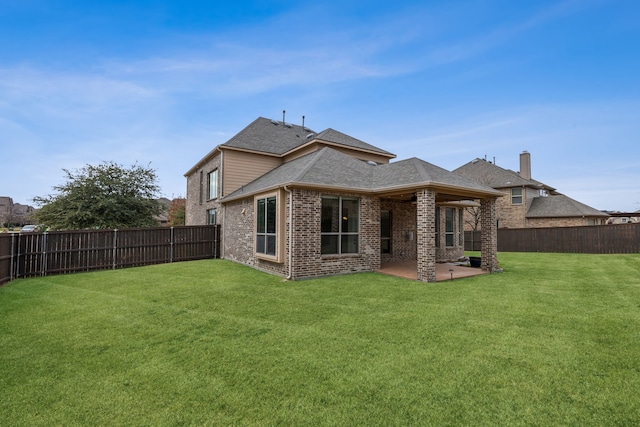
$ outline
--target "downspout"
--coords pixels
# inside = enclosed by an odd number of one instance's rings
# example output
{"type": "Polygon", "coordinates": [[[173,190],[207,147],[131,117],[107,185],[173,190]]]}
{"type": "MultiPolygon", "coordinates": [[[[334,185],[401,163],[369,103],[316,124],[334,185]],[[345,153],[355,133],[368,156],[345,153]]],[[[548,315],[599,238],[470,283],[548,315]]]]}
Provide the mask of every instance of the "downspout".
{"type": "Polygon", "coordinates": [[[293,250],[292,246],[293,242],[293,223],[292,219],[293,207],[293,195],[291,190],[285,185],[284,188],[285,192],[287,192],[289,196],[289,219],[288,242],[288,262],[287,260],[288,266],[287,265],[288,272],[286,278],[288,280],[290,280],[292,276],[292,256],[293,250]]]}
{"type": "Polygon", "coordinates": [[[219,198],[218,198],[220,210],[220,216],[216,220],[218,226],[219,224],[219,252],[218,256],[220,259],[224,259],[224,234],[223,229],[225,214],[225,206],[219,201],[226,195],[224,192],[224,150],[220,150],[219,183],[219,198]]]}

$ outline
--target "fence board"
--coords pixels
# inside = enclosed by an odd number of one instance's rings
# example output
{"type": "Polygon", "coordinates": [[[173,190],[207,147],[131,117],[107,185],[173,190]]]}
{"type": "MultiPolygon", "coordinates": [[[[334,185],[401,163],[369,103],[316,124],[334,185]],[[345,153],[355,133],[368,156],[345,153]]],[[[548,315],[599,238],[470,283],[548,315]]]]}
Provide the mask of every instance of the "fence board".
{"type": "Polygon", "coordinates": [[[58,232],[43,232],[6,234],[0,235],[0,284],[5,283],[15,278],[120,268],[198,259],[219,258],[220,234],[220,226],[186,226],[114,230],[81,230],[58,232]]]}
{"type": "MultiPolygon", "coordinates": [[[[540,252],[573,253],[615,254],[640,252],[640,225],[632,224],[611,225],[537,228],[505,229],[498,229],[497,239],[499,252],[540,252]]],[[[465,250],[481,251],[481,231],[465,231],[465,250]]]]}

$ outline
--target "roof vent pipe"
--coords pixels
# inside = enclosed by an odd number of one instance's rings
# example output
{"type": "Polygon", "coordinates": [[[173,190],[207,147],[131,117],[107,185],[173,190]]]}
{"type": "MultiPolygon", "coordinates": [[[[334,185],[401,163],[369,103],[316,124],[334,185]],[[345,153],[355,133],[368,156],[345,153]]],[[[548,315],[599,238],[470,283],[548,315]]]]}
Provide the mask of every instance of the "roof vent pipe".
{"type": "Polygon", "coordinates": [[[303,114],[302,119],[302,128],[304,129],[305,116],[303,114]]]}
{"type": "Polygon", "coordinates": [[[283,118],[282,122],[284,126],[285,123],[285,118],[286,110],[283,110],[283,118]]]}

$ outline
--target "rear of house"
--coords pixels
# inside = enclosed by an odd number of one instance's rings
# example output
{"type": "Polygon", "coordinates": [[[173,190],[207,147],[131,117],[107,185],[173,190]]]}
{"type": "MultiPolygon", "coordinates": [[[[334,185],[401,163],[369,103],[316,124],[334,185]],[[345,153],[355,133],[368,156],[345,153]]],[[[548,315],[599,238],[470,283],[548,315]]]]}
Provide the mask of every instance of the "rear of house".
{"type": "Polygon", "coordinates": [[[484,227],[483,268],[490,271],[497,269],[496,248],[495,205],[500,192],[416,158],[390,163],[396,155],[332,129],[317,133],[306,127],[259,117],[231,139],[213,149],[187,172],[187,224],[220,224],[222,228],[222,257],[293,279],[378,270],[382,263],[415,259],[419,281],[435,281],[435,262],[455,260],[463,255],[464,241],[462,214],[465,206],[475,206],[480,210],[484,227]]]}

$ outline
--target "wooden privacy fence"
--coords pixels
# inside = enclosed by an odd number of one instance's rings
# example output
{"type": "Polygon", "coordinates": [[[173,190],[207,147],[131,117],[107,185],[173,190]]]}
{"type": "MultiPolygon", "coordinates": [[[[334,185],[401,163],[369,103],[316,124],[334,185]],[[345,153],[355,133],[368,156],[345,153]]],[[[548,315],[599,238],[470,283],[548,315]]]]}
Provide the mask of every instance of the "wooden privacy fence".
{"type": "Polygon", "coordinates": [[[162,227],[154,228],[63,231],[59,232],[0,234],[0,284],[18,278],[70,273],[84,271],[111,269],[208,258],[218,258],[220,251],[220,225],[204,226],[162,227]]]}
{"type": "MultiPolygon", "coordinates": [[[[640,224],[621,224],[619,225],[585,226],[567,227],[531,228],[509,229],[498,229],[498,252],[538,252],[571,253],[613,254],[632,253],[640,253],[640,224]]],[[[481,251],[481,231],[465,231],[465,250],[481,251]]]]}

